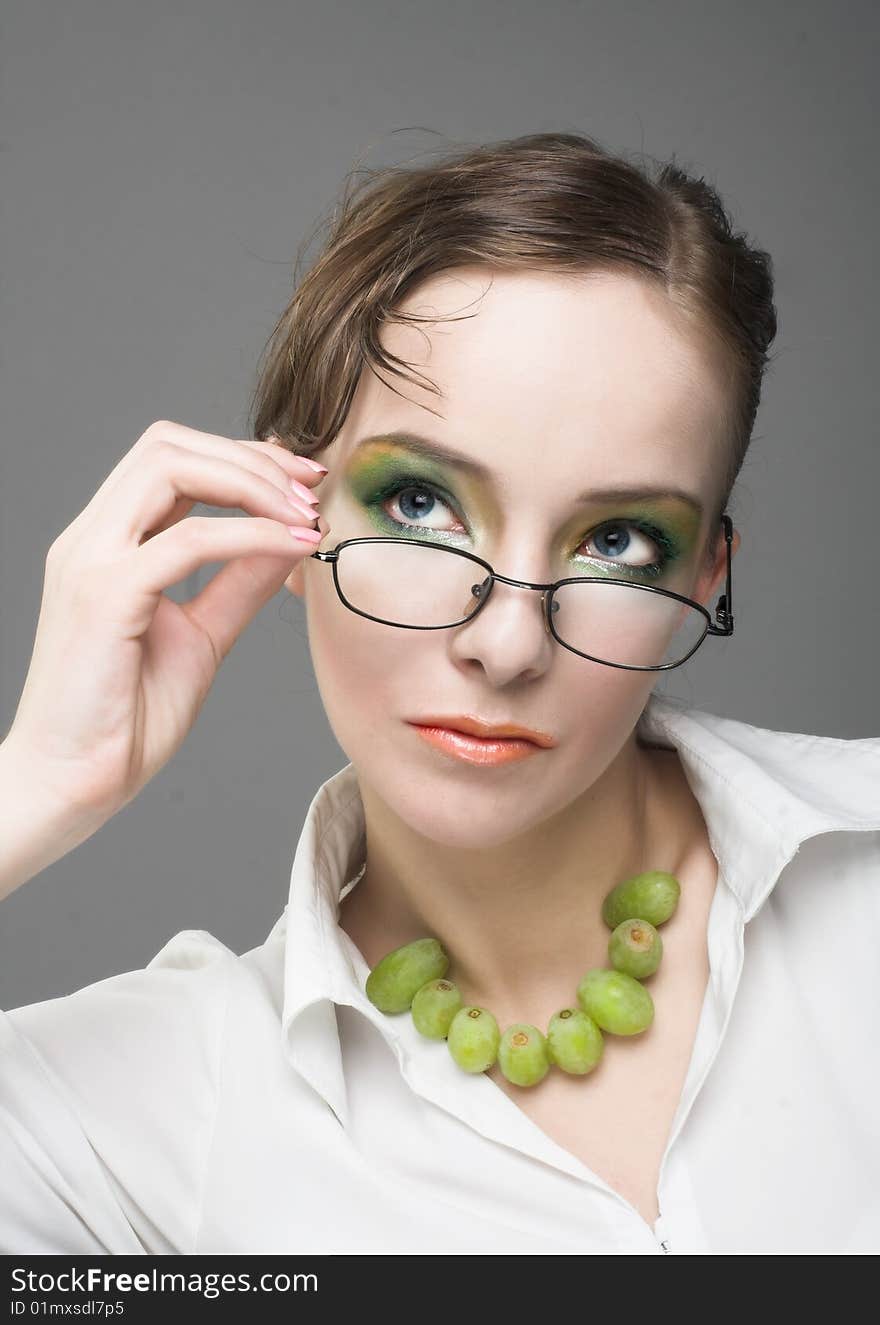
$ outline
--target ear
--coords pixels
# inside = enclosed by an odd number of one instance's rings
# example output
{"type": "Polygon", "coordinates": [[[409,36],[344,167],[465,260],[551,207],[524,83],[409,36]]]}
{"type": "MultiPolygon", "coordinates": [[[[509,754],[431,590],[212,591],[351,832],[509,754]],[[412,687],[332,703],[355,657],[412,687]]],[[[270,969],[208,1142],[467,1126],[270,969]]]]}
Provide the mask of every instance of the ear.
{"type": "Polygon", "coordinates": [[[304,596],[303,562],[300,559],[285,581],[284,586],[293,594],[301,598],[304,596]]]}
{"type": "MultiPolygon", "coordinates": [[[[726,588],[726,543],[722,535],[719,539],[717,559],[710,583],[703,597],[699,600],[706,604],[714,604],[715,600],[726,588]]],[[[734,528],[731,543],[731,564],[741,542],[741,538],[738,531],[734,528]]]]}

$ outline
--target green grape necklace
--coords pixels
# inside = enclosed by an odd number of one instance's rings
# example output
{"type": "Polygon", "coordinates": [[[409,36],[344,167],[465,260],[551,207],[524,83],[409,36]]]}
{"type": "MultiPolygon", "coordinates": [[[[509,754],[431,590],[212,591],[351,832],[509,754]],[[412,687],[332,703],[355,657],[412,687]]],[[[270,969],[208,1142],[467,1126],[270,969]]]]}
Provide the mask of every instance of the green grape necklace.
{"type": "Polygon", "coordinates": [[[446,1041],[453,1061],[468,1073],[486,1072],[496,1063],[507,1080],[519,1086],[538,1085],[553,1065],[567,1074],[585,1075],[594,1069],[604,1053],[604,1032],[628,1037],[645,1031],[654,1021],[654,1003],[642,981],[658,970],[663,950],[658,928],[672,916],[679,902],[680,884],[671,873],[654,870],[635,875],[610,890],[602,905],[602,919],[611,931],[608,947],[610,967],[590,968],[577,985],[576,1005],[563,1008],[552,1016],[545,1033],[531,1023],[513,1023],[502,1032],[494,1015],[485,1007],[466,1005],[455,983],[444,978],[449,968],[449,957],[435,937],[419,938],[390,952],[370,970],[365,987],[366,996],[377,1009],[390,1015],[410,1011],[415,1028],[426,1038],[446,1041]]]}

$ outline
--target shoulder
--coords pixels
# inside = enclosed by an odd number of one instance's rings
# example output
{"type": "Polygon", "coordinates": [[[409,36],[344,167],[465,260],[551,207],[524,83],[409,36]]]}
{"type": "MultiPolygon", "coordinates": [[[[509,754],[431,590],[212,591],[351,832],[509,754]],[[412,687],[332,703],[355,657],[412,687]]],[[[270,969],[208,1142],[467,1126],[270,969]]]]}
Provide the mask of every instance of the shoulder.
{"type": "Polygon", "coordinates": [[[763,726],[700,709],[672,696],[654,696],[649,721],[678,747],[684,746],[692,761],[711,767],[735,792],[799,828],[816,832],[852,829],[858,832],[880,831],[880,737],[839,737],[763,726]]]}
{"type": "Polygon", "coordinates": [[[14,1195],[0,1203],[0,1244],[6,1249],[45,1251],[190,1251],[199,1225],[203,1180],[217,1116],[230,1021],[236,1041],[265,1043],[276,1023],[276,943],[240,956],[207,931],[187,930],[175,934],[144,968],[116,974],[63,996],[0,1012],[0,1168],[15,1176],[14,1195]]]}
{"type": "Polygon", "coordinates": [[[268,945],[241,956],[208,931],[191,929],[176,932],[143,968],[122,972],[82,987],[71,994],[11,1009],[4,1014],[8,1025],[25,1038],[51,1069],[86,1078],[92,1067],[106,1069],[110,1054],[118,1072],[133,1071],[146,1061],[155,1069],[201,1070],[209,1076],[212,1056],[217,1054],[230,1000],[270,1009],[273,1002],[273,974],[268,945]]]}
{"type": "Polygon", "coordinates": [[[101,1052],[112,1044],[122,1060],[163,1045],[165,1052],[195,1031],[206,1030],[223,1016],[228,987],[237,958],[223,943],[205,931],[185,930],[172,937],[144,968],[118,973],[85,986],[69,994],[8,1010],[7,1021],[38,1050],[59,1061],[90,1051],[101,1052]]]}

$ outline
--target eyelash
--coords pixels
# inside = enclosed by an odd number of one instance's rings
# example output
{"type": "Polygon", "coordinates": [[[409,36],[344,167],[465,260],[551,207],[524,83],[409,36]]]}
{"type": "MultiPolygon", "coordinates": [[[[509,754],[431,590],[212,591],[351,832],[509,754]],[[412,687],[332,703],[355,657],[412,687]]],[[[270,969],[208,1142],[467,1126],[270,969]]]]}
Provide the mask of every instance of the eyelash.
{"type": "MultiPolygon", "coordinates": [[[[658,549],[659,554],[655,561],[644,565],[627,567],[630,571],[651,577],[660,576],[679,552],[669,534],[649,522],[640,520],[614,519],[605,521],[592,533],[597,533],[607,528],[622,526],[635,529],[649,537],[658,549]]],[[[385,502],[407,490],[424,491],[439,499],[451,509],[456,510],[453,500],[438,487],[426,480],[400,477],[394,480],[372,498],[368,504],[382,507],[385,502]]],[[[395,518],[383,509],[382,514],[399,528],[416,530],[421,527],[417,524],[408,524],[395,518]]],[[[599,557],[606,564],[614,565],[614,559],[599,557]]],[[[461,515],[456,511],[459,519],[461,515]]]]}

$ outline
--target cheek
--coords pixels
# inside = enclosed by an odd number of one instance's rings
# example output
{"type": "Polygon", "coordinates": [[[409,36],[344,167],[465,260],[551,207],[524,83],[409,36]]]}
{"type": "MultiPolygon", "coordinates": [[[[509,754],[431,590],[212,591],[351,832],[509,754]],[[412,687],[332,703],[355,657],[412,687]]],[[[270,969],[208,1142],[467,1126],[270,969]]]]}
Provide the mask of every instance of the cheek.
{"type": "Polygon", "coordinates": [[[400,675],[412,666],[411,655],[401,647],[401,638],[405,633],[369,620],[347,609],[338,598],[330,576],[326,575],[326,582],[310,582],[305,597],[310,649],[317,683],[327,717],[338,743],[351,759],[373,732],[380,731],[390,715],[401,712],[400,675]]]}
{"type": "Polygon", "coordinates": [[[635,725],[656,683],[658,674],[610,667],[574,659],[571,664],[564,662],[565,674],[559,674],[557,693],[561,716],[554,728],[560,734],[576,778],[586,771],[590,783],[611,762],[635,725]]]}

